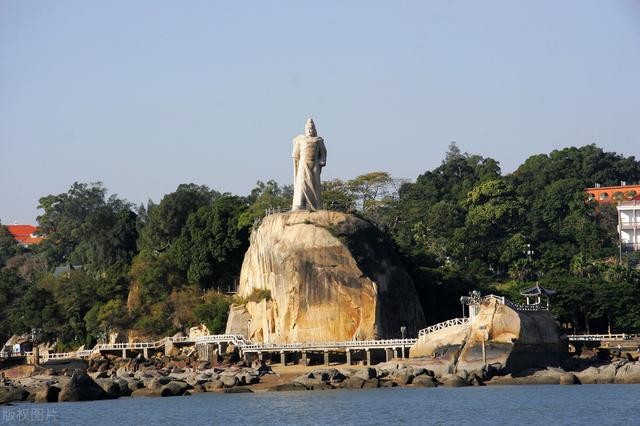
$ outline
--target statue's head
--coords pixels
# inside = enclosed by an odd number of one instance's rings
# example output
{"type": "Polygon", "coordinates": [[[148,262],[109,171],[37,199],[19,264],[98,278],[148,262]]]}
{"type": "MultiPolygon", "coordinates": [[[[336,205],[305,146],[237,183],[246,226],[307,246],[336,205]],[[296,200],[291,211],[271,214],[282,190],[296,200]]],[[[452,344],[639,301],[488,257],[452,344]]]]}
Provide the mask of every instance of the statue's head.
{"type": "Polygon", "coordinates": [[[317,133],[314,122],[312,118],[309,118],[306,123],[305,128],[305,135],[309,137],[316,137],[317,133]]]}

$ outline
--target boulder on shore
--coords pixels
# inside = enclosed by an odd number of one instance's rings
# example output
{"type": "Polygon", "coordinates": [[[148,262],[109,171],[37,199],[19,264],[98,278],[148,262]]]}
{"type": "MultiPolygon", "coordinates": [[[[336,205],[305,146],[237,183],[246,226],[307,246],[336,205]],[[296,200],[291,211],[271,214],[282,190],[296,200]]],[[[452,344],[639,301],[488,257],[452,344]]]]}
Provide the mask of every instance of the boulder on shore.
{"type": "Polygon", "coordinates": [[[62,387],[58,400],[61,402],[70,401],[87,401],[107,399],[110,398],[106,391],[84,372],[77,370],[73,374],[70,381],[62,387]]]}
{"type": "Polygon", "coordinates": [[[516,372],[539,365],[558,365],[567,355],[567,341],[563,339],[558,324],[549,311],[528,311],[518,310],[495,299],[486,299],[480,304],[478,312],[474,319],[469,323],[453,325],[420,337],[410,350],[410,357],[415,358],[423,357],[433,363],[433,370],[446,370],[450,373],[461,371],[480,371],[487,364],[500,366],[501,374],[516,372]]]}

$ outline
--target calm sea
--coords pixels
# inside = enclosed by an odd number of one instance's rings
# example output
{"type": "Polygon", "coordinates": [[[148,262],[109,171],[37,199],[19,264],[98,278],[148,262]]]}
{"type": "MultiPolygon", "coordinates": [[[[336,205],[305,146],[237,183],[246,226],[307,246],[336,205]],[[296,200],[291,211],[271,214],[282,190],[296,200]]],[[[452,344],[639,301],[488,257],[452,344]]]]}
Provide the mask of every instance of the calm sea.
{"type": "Polygon", "coordinates": [[[325,425],[344,424],[385,425],[403,424],[492,425],[508,424],[523,425],[627,425],[640,424],[640,385],[610,385],[550,386],[538,385],[471,388],[437,388],[433,389],[393,388],[366,390],[346,390],[241,394],[227,394],[203,393],[185,397],[159,398],[122,398],[117,400],[75,403],[43,404],[21,404],[10,407],[0,407],[0,424],[30,423],[34,424],[87,425],[168,425],[257,424],[292,425],[321,424],[325,425]]]}

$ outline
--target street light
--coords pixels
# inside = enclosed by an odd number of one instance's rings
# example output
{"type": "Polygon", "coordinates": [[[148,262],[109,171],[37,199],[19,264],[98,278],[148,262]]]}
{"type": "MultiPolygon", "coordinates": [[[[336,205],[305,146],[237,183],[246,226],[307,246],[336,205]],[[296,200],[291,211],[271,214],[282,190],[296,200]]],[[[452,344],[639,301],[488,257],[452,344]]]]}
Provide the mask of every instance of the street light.
{"type": "Polygon", "coordinates": [[[401,326],[400,331],[401,331],[402,341],[402,358],[400,359],[404,359],[405,353],[405,341],[404,343],[406,328],[405,326],[401,326]]]}
{"type": "Polygon", "coordinates": [[[39,346],[38,346],[42,338],[42,329],[36,328],[32,328],[31,331],[31,339],[33,346],[33,351],[34,365],[39,365],[39,346]]]}

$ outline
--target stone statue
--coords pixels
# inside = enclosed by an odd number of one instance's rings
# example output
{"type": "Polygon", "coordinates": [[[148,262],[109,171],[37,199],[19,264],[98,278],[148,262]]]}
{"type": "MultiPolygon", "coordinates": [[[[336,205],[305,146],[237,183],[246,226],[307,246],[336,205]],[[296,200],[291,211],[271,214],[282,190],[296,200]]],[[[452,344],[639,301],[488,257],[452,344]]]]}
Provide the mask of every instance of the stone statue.
{"type": "Polygon", "coordinates": [[[312,119],[308,118],[305,128],[305,134],[295,137],[293,141],[294,146],[292,155],[294,166],[294,190],[292,210],[322,210],[321,184],[320,176],[322,168],[326,165],[326,150],[323,139],[317,136],[315,125],[312,119]]]}

